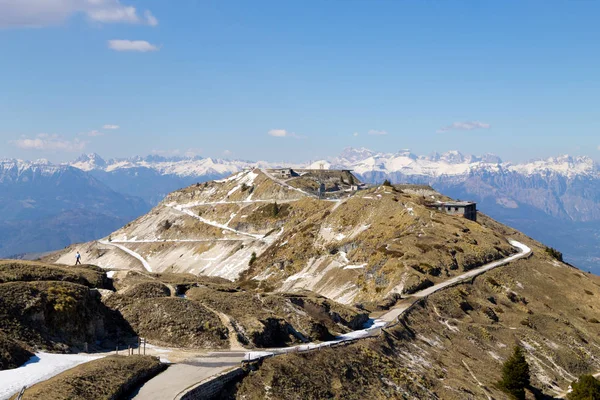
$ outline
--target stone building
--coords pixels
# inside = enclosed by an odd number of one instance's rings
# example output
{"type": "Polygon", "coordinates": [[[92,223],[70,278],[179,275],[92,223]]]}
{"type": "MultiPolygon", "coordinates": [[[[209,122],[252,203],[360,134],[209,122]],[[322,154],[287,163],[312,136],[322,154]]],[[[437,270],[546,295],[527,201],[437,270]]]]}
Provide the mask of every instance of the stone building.
{"type": "Polygon", "coordinates": [[[298,175],[290,168],[283,168],[281,169],[277,169],[273,171],[273,175],[279,178],[290,178],[295,175],[298,175]]]}
{"type": "Polygon", "coordinates": [[[453,201],[449,202],[442,202],[434,203],[427,206],[436,209],[450,215],[462,216],[467,219],[474,221],[477,221],[477,212],[476,203],[472,202],[460,201],[453,201]]]}

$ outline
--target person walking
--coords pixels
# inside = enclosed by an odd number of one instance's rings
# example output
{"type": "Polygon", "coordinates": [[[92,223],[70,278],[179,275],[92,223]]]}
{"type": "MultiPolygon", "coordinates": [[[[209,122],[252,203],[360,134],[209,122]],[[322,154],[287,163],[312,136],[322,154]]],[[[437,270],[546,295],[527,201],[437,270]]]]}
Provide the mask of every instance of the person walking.
{"type": "Polygon", "coordinates": [[[81,256],[79,252],[77,252],[76,257],[76,264],[74,265],[81,265],[81,256]]]}

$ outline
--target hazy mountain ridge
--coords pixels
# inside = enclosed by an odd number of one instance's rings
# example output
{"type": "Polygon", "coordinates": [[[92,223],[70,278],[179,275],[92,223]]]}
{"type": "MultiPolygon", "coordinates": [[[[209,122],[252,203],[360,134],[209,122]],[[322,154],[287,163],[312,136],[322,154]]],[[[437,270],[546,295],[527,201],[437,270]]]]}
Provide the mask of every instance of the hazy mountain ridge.
{"type": "Polygon", "coordinates": [[[0,162],[0,235],[1,239],[0,256],[9,256],[17,253],[47,251],[66,246],[74,241],[90,240],[111,231],[148,210],[150,206],[138,197],[128,196],[114,191],[90,175],[74,167],[51,164],[45,160],[30,162],[19,160],[5,160],[0,162]]]}

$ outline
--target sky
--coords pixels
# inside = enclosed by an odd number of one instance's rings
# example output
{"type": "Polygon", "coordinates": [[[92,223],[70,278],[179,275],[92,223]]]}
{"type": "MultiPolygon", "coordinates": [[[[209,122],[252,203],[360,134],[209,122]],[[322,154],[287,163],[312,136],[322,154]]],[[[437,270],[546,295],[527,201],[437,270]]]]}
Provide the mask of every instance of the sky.
{"type": "Polygon", "coordinates": [[[0,0],[0,158],[70,160],[82,153],[96,152],[106,158],[153,154],[299,162],[333,156],[348,146],[391,152],[408,149],[418,154],[455,150],[473,154],[496,153],[506,160],[519,161],[562,154],[587,155],[600,162],[600,123],[597,117],[600,92],[600,23],[600,2],[587,0],[549,1],[330,0],[326,1],[59,0],[0,0]]]}

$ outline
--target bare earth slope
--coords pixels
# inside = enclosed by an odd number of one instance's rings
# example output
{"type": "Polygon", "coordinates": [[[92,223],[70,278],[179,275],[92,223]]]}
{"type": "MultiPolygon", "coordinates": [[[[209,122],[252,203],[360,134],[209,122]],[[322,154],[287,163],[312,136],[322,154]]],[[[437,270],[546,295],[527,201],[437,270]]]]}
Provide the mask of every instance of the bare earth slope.
{"type": "Polygon", "coordinates": [[[231,280],[259,280],[268,289],[288,292],[308,289],[344,304],[369,304],[404,293],[413,292],[488,262],[507,256],[515,251],[500,233],[484,225],[461,218],[452,217],[426,207],[426,203],[447,198],[430,190],[425,194],[408,187],[381,186],[354,192],[351,184],[359,181],[348,172],[334,171],[299,171],[299,176],[278,179],[273,171],[255,169],[244,171],[223,180],[194,185],[171,194],[153,210],[102,240],[74,246],[52,256],[51,261],[72,264],[76,251],[81,251],[85,261],[107,268],[124,268],[142,271],[163,272],[187,272],[198,275],[218,276],[231,280]],[[317,183],[323,183],[325,191],[319,200],[317,183]]]}

